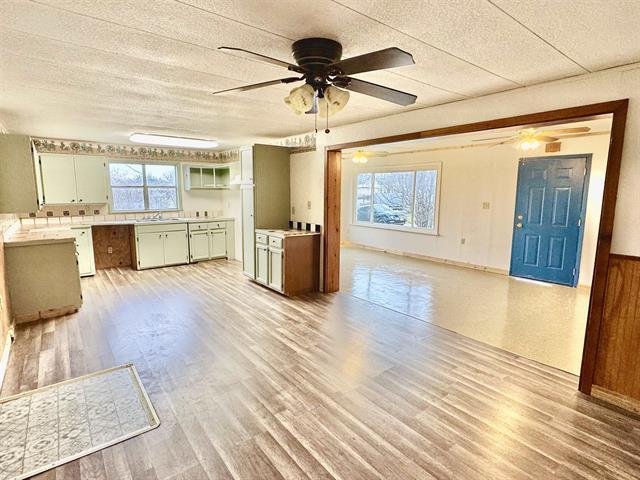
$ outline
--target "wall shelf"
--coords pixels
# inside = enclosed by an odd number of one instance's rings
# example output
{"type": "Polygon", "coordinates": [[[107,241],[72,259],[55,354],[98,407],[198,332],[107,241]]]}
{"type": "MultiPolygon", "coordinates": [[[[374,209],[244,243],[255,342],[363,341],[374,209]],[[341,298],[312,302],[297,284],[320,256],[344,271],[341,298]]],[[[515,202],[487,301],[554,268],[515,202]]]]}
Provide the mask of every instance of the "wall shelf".
{"type": "Polygon", "coordinates": [[[185,191],[194,190],[230,189],[230,168],[228,165],[212,166],[205,166],[199,165],[187,164],[183,166],[184,182],[184,187],[185,191]]]}

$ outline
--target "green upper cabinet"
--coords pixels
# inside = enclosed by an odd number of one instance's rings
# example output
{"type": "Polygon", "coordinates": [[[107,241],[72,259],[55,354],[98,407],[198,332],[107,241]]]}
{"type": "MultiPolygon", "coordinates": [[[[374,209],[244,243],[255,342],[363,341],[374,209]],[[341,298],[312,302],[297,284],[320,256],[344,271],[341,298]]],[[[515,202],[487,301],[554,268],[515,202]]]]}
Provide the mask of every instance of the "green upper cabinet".
{"type": "Polygon", "coordinates": [[[228,165],[210,166],[187,164],[183,166],[184,178],[184,190],[211,189],[225,189],[230,187],[230,168],[228,165]]]}
{"type": "Polygon", "coordinates": [[[0,134],[0,213],[25,213],[38,211],[43,203],[40,170],[38,156],[33,147],[30,137],[25,135],[0,134]]]}
{"type": "Polygon", "coordinates": [[[66,204],[81,203],[88,204],[104,204],[108,202],[107,174],[106,167],[107,159],[98,156],[53,154],[42,154],[40,157],[45,204],[66,204]]]}

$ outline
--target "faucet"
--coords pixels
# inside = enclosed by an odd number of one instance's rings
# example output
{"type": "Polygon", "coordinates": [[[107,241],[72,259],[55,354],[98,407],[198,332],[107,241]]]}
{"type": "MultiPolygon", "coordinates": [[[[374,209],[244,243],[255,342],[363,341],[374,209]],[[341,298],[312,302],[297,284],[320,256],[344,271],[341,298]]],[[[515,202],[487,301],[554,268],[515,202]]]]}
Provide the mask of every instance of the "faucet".
{"type": "Polygon", "coordinates": [[[162,213],[160,210],[153,214],[151,218],[161,220],[162,218],[162,213]]]}

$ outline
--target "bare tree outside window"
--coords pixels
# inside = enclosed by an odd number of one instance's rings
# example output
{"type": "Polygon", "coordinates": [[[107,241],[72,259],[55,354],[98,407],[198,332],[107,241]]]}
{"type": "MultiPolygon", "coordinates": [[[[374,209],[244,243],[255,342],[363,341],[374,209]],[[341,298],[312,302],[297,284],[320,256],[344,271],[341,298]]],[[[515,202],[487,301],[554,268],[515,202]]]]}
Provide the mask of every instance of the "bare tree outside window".
{"type": "Polygon", "coordinates": [[[110,182],[112,193],[112,211],[176,210],[178,206],[177,177],[177,167],[172,165],[109,163],[110,182]]]}
{"type": "Polygon", "coordinates": [[[437,210],[438,170],[433,168],[409,171],[361,173],[357,175],[356,182],[355,217],[357,222],[364,223],[391,225],[412,229],[428,231],[435,231],[436,227],[437,210]]]}

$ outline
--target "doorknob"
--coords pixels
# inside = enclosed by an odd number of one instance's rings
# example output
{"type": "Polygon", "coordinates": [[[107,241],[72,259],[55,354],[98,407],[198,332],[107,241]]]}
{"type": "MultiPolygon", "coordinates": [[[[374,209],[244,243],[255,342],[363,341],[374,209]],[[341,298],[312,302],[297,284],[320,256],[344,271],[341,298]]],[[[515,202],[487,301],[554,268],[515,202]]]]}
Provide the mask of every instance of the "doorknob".
{"type": "Polygon", "coordinates": [[[520,222],[519,222],[515,224],[516,228],[521,229],[523,226],[524,225],[520,222]]]}

